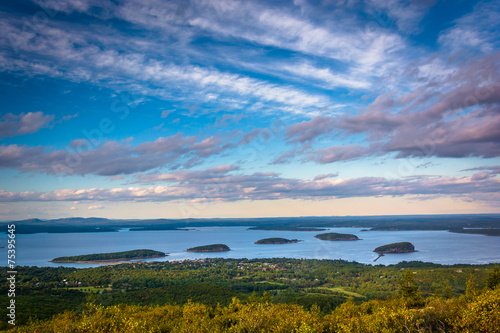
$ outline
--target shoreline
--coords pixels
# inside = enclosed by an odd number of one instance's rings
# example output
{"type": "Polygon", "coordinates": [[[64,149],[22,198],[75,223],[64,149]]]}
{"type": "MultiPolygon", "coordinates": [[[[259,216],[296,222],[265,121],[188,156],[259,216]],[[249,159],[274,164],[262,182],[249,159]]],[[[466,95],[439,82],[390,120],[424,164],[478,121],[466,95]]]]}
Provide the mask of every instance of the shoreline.
{"type": "Polygon", "coordinates": [[[123,263],[132,263],[137,261],[135,260],[150,259],[161,258],[169,256],[166,253],[164,256],[144,257],[125,258],[117,259],[102,260],[82,261],[57,261],[51,260],[48,262],[55,263],[70,263],[83,264],[104,265],[115,265],[123,263]]]}

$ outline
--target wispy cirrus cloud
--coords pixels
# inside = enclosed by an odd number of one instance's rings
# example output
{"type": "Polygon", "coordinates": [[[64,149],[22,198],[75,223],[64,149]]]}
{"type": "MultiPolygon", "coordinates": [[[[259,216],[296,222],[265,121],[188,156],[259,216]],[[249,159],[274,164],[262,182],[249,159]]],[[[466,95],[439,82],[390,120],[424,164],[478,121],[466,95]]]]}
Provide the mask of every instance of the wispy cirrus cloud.
{"type": "MultiPolygon", "coordinates": [[[[176,2],[161,2],[147,3],[132,0],[117,4],[105,2],[97,3],[68,2],[64,6],[55,1],[41,1],[40,5],[68,13],[76,11],[92,15],[113,15],[133,24],[155,31],[160,30],[162,38],[141,39],[135,35],[131,38],[108,26],[101,29],[93,27],[82,32],[78,25],[52,22],[38,29],[36,36],[23,33],[23,20],[9,18],[1,25],[6,36],[13,36],[19,59],[12,59],[6,53],[4,64],[9,70],[16,71],[38,72],[45,75],[62,76],[76,80],[99,82],[115,88],[130,89],[161,98],[182,98],[177,91],[182,90],[182,97],[195,86],[204,90],[200,93],[191,93],[190,99],[215,93],[236,96],[245,104],[259,101],[293,107],[294,112],[306,112],[317,111],[331,105],[338,104],[326,95],[301,89],[303,83],[316,84],[327,89],[343,88],[352,89],[365,89],[370,87],[375,78],[399,63],[394,53],[402,49],[404,42],[397,34],[385,29],[352,31],[345,28],[345,24],[321,25],[314,21],[314,17],[303,16],[297,11],[281,11],[269,6],[255,2],[213,1],[192,1],[183,5],[176,2]],[[267,67],[262,64],[238,62],[238,64],[250,68],[257,66],[274,77],[269,81],[217,69],[213,64],[218,62],[226,63],[227,49],[220,54],[202,51],[190,43],[199,33],[199,28],[216,37],[222,35],[295,52],[334,59],[345,64],[336,68],[319,65],[305,59],[292,64],[288,61],[282,61],[267,67]],[[211,66],[179,65],[179,57],[174,55],[182,53],[210,60],[211,66]],[[286,84],[276,78],[293,78],[289,82],[297,81],[298,85],[286,84]],[[165,33],[172,38],[168,43],[164,43],[165,33]],[[32,60],[36,56],[35,67],[32,60]]],[[[346,15],[355,19],[354,13],[338,12],[339,19],[346,15]]],[[[7,49],[12,41],[5,38],[3,42],[7,49]]]]}
{"type": "Polygon", "coordinates": [[[498,22],[500,19],[500,6],[497,1],[490,1],[486,2],[480,2],[476,4],[473,12],[462,17],[456,20],[454,25],[440,34],[438,41],[444,46],[456,53],[461,53],[465,51],[472,52],[490,53],[498,47],[497,33],[498,29],[498,22]]]}
{"type": "Polygon", "coordinates": [[[420,22],[431,7],[435,4],[435,0],[416,1],[378,0],[367,1],[368,10],[382,26],[387,27],[395,24],[401,32],[413,34],[421,32],[420,22]]]}
{"type": "Polygon", "coordinates": [[[279,105],[294,106],[296,110],[318,109],[330,103],[329,99],[324,95],[306,92],[300,88],[289,84],[277,83],[226,71],[220,70],[213,66],[180,65],[175,57],[165,57],[163,52],[178,53],[178,44],[166,45],[159,40],[145,42],[148,57],[144,56],[144,43],[137,39],[130,41],[115,30],[105,31],[111,36],[107,40],[101,36],[102,32],[89,30],[82,35],[81,30],[64,23],[57,24],[53,22],[39,28],[36,35],[23,33],[23,20],[8,18],[1,25],[5,36],[0,42],[6,49],[10,49],[13,42],[17,52],[15,56],[10,52],[0,54],[0,64],[4,71],[36,73],[56,77],[63,77],[80,82],[85,81],[102,84],[117,89],[127,89],[145,95],[149,95],[165,99],[184,100],[187,92],[192,100],[204,101],[204,97],[212,93],[235,96],[245,104],[258,102],[275,103],[279,105]],[[119,50],[115,49],[117,45],[126,45],[119,50]]]}
{"type": "Polygon", "coordinates": [[[500,166],[482,166],[478,167],[470,168],[462,170],[463,171],[482,171],[478,173],[480,174],[485,174],[485,172],[488,176],[492,176],[500,174],[500,166]]]}

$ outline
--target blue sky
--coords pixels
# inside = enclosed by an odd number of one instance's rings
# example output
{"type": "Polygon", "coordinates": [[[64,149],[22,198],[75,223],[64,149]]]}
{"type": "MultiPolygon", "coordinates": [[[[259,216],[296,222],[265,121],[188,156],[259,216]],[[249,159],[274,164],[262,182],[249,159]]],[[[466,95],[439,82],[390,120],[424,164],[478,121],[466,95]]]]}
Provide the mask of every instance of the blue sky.
{"type": "Polygon", "coordinates": [[[0,4],[0,85],[2,97],[0,120],[0,219],[49,218],[72,216],[100,216],[114,218],[168,218],[479,213],[500,213],[500,63],[500,1],[303,1],[234,1],[230,0],[156,1],[34,0],[0,4]]]}

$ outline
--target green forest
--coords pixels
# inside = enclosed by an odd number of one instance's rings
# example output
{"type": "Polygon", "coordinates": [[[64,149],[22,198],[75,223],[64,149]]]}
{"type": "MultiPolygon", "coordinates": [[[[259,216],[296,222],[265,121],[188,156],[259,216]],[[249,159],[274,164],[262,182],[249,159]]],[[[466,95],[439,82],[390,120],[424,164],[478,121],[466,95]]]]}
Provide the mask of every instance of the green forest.
{"type": "Polygon", "coordinates": [[[294,239],[290,240],[290,239],[276,237],[272,238],[269,238],[261,239],[253,243],[256,244],[285,244],[296,243],[300,241],[296,239],[294,239]]]}
{"type": "MultiPolygon", "coordinates": [[[[84,269],[57,267],[18,267],[16,291],[16,328],[2,321],[2,329],[14,332],[441,332],[497,332],[500,325],[500,271],[497,265],[455,265],[449,266],[418,262],[404,262],[388,266],[362,264],[337,260],[265,259],[204,259],[178,262],[138,262],[84,269]]],[[[2,271],[0,304],[4,309],[8,305],[6,272],[2,271]]]]}
{"type": "Polygon", "coordinates": [[[387,253],[400,253],[415,252],[415,248],[413,244],[408,242],[398,242],[377,247],[377,248],[373,251],[380,254],[387,253]]]}
{"type": "Polygon", "coordinates": [[[322,234],[319,234],[315,236],[317,238],[322,240],[333,241],[350,241],[359,240],[359,238],[355,235],[351,234],[333,233],[326,233],[322,234]]]}
{"type": "Polygon", "coordinates": [[[223,244],[210,244],[212,245],[207,245],[199,246],[187,249],[188,252],[223,252],[230,251],[230,249],[227,245],[223,244]]]}

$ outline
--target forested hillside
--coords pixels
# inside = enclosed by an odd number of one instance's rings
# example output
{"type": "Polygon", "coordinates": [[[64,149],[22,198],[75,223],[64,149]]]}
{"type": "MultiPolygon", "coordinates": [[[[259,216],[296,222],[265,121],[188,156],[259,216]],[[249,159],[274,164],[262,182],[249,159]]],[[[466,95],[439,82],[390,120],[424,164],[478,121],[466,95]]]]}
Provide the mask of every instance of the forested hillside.
{"type": "MultiPolygon", "coordinates": [[[[18,290],[16,294],[17,316],[15,329],[4,322],[2,328],[17,332],[383,332],[495,332],[500,326],[500,272],[497,265],[461,265],[447,266],[417,262],[405,262],[390,266],[374,266],[336,260],[256,259],[207,259],[198,261],[133,263],[87,269],[18,267],[18,290]]],[[[0,306],[8,306],[6,277],[2,276],[0,306]]]]}

